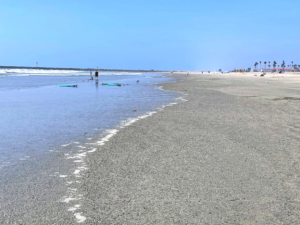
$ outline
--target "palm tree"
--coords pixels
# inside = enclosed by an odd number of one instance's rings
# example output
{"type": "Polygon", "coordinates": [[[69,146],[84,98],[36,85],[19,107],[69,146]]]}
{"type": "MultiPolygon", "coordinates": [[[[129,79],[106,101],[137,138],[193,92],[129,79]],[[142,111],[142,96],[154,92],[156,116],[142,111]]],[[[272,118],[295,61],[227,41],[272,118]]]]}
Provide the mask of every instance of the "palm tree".
{"type": "Polygon", "coordinates": [[[273,63],[273,67],[275,70],[276,72],[276,66],[277,62],[275,60],[273,63]]]}
{"type": "Polygon", "coordinates": [[[265,68],[266,70],[266,66],[267,62],[265,60],[264,65],[265,63],[265,68]]]}
{"type": "Polygon", "coordinates": [[[284,59],[281,65],[283,72],[286,66],[285,63],[284,59]]]}
{"type": "Polygon", "coordinates": [[[270,68],[270,61],[268,63],[270,68]]]}
{"type": "Polygon", "coordinates": [[[261,61],[259,62],[260,64],[260,70],[261,68],[261,61]]]}
{"type": "Polygon", "coordinates": [[[256,69],[256,67],[258,64],[256,61],[254,65],[255,67],[255,71],[256,69]]]}

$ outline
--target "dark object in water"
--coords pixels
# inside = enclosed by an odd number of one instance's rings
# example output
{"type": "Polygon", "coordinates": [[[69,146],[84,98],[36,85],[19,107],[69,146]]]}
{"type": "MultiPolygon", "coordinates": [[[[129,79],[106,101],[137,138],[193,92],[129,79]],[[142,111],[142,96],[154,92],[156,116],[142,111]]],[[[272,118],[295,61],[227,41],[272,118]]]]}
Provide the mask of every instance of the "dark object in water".
{"type": "Polygon", "coordinates": [[[77,84],[59,84],[58,87],[77,87],[77,84]]]}
{"type": "Polygon", "coordinates": [[[139,83],[139,80],[137,80],[136,83],[139,83]]]}

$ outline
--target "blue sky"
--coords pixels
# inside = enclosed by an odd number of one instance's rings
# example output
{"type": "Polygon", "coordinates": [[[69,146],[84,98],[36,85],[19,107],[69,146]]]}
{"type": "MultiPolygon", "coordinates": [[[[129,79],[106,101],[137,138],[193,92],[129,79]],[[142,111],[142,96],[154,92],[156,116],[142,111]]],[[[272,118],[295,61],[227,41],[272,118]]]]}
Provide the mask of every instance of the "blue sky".
{"type": "Polygon", "coordinates": [[[192,70],[211,70],[253,67],[254,61],[267,61],[288,62],[293,61],[299,64],[300,40],[299,20],[300,0],[254,0],[250,1],[234,0],[212,0],[208,1],[192,0],[119,0],[102,1],[82,0],[65,1],[61,0],[41,1],[30,0],[24,1],[0,1],[0,65],[34,66],[37,60],[40,66],[69,67],[89,67],[135,69],[192,70]]]}

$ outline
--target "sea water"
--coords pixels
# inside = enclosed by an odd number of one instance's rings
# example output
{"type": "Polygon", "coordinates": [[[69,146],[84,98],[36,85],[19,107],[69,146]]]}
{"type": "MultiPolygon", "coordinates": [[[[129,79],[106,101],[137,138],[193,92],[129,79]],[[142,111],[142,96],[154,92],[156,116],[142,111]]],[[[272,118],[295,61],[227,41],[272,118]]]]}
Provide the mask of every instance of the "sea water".
{"type": "Polygon", "coordinates": [[[177,97],[176,93],[164,91],[158,88],[154,84],[172,81],[163,74],[153,73],[136,73],[104,72],[100,73],[98,82],[94,80],[89,80],[90,71],[44,70],[14,69],[0,69],[0,171],[6,168],[6,172],[13,169],[22,161],[29,161],[34,156],[42,156],[48,154],[53,149],[58,149],[68,143],[84,141],[89,138],[91,139],[105,130],[114,127],[121,121],[142,115],[172,101],[177,97]],[[124,84],[120,87],[116,86],[102,86],[101,82],[119,82],[124,84]],[[78,88],[66,88],[58,87],[57,84],[77,84],[78,88]]]}

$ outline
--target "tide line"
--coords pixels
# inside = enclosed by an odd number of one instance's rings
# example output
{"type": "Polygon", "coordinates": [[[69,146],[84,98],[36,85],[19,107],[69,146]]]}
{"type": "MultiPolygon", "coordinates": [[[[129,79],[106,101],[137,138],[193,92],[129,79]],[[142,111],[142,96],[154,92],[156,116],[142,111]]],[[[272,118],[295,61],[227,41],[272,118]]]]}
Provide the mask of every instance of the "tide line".
{"type": "MultiPolygon", "coordinates": [[[[103,132],[100,140],[96,142],[99,148],[95,148],[88,147],[85,152],[80,152],[71,156],[68,155],[66,159],[73,159],[73,162],[76,163],[76,168],[73,173],[73,177],[80,178],[83,171],[88,170],[87,166],[84,159],[86,158],[89,153],[93,153],[100,149],[107,142],[113,137],[122,129],[133,124],[138,121],[149,117],[161,111],[165,108],[178,104],[179,102],[183,102],[188,101],[180,96],[179,98],[176,98],[176,102],[170,103],[159,108],[155,111],[148,112],[141,116],[134,118],[130,118],[126,120],[120,122],[116,129],[108,129],[103,132]]],[[[78,193],[77,188],[72,188],[74,189],[69,189],[69,196],[67,196],[61,201],[68,204],[76,201],[77,204],[70,206],[68,209],[69,212],[72,212],[77,222],[78,223],[82,223],[87,219],[82,212],[77,212],[80,208],[80,204],[77,203],[78,201],[82,200],[82,195],[78,193]]],[[[77,179],[76,182],[69,181],[65,184],[70,185],[80,183],[77,179]]],[[[80,146],[78,142],[72,142],[79,145],[77,147],[81,149],[80,151],[84,149],[84,146],[80,146]]],[[[63,177],[65,176],[60,176],[63,177]]]]}

